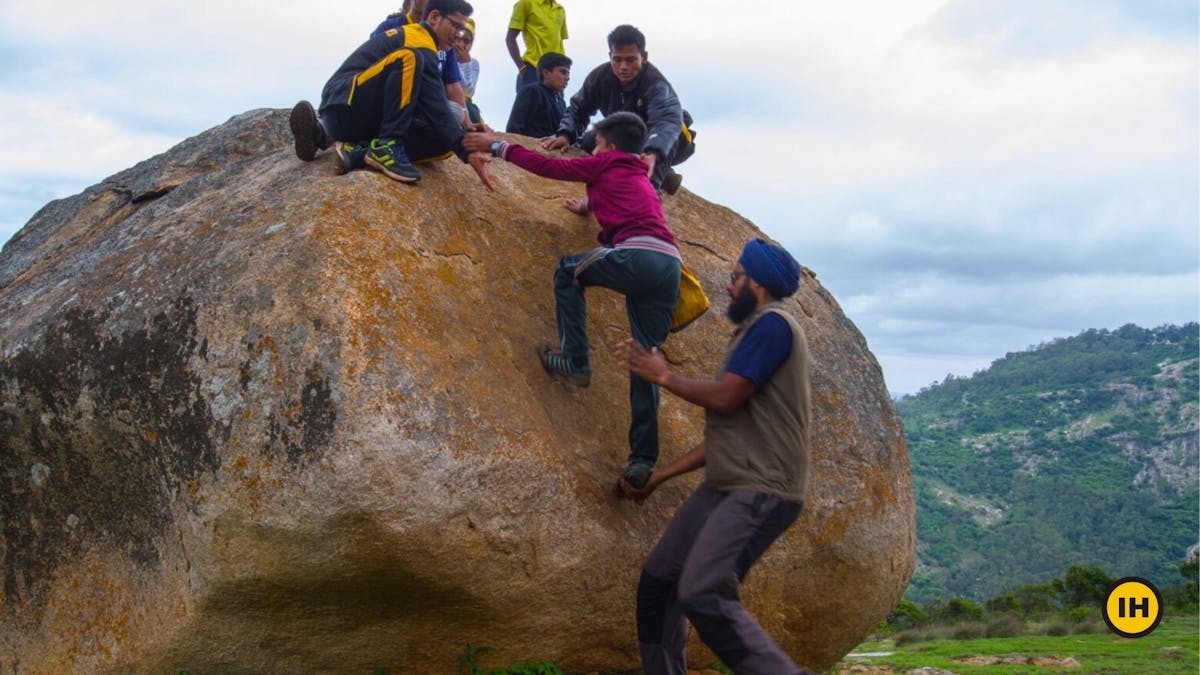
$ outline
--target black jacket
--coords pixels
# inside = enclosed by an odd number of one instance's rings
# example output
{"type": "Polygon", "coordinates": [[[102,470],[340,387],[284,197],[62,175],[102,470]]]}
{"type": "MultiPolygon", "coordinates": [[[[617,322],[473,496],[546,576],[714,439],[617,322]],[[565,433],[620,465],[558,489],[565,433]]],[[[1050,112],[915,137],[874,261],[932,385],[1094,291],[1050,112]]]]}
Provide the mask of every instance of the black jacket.
{"type": "Polygon", "coordinates": [[[565,136],[574,143],[586,130],[591,116],[599,110],[605,116],[620,111],[634,112],[647,124],[648,134],[645,151],[652,151],[664,158],[670,158],[683,130],[684,113],[677,96],[670,84],[656,67],[647,62],[635,80],[623,88],[607,62],[595,68],[587,75],[581,89],[572,97],[556,133],[565,136]]]}
{"type": "Polygon", "coordinates": [[[558,125],[566,110],[566,104],[562,92],[556,92],[542,84],[522,86],[516,97],[506,127],[506,132],[537,138],[554,135],[558,125]]]}

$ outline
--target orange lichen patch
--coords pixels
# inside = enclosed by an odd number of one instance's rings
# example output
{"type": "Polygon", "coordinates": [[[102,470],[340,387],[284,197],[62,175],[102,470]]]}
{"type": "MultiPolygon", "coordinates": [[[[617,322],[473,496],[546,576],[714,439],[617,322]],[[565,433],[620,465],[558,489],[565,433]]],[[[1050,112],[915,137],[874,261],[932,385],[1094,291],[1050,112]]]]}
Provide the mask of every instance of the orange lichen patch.
{"type": "Polygon", "coordinates": [[[143,434],[146,440],[152,444],[157,442],[157,434],[151,431],[144,431],[143,434]]]}
{"type": "Polygon", "coordinates": [[[161,625],[168,617],[159,613],[157,604],[149,599],[145,574],[133,568],[118,551],[89,550],[73,565],[58,569],[44,611],[46,616],[71,617],[71,623],[52,634],[49,647],[26,652],[21,660],[22,672],[69,672],[92,671],[118,653],[128,655],[137,653],[153,632],[145,629],[153,624],[161,625]]]}

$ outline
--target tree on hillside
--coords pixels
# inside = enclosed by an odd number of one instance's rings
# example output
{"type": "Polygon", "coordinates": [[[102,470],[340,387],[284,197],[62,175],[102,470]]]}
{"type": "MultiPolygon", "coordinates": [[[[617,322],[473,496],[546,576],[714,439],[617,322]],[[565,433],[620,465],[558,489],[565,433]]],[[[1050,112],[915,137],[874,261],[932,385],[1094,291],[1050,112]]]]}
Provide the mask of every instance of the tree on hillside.
{"type": "Polygon", "coordinates": [[[1107,596],[1109,590],[1117,580],[1098,567],[1089,567],[1074,565],[1068,569],[1062,584],[1062,605],[1067,608],[1087,606],[1099,606],[1107,596]]]}

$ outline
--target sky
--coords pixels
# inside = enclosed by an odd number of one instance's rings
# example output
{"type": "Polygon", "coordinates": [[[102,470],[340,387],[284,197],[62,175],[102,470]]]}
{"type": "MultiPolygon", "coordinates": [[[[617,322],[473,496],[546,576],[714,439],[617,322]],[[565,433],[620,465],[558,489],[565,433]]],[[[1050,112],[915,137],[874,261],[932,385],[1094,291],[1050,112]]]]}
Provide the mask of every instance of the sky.
{"type": "MultiPolygon", "coordinates": [[[[743,4],[705,0],[566,0],[573,94],[589,70],[607,60],[606,34],[619,23],[632,23],[646,34],[649,60],[662,70],[695,120],[697,151],[679,170],[688,189],[750,219],[816,273],[867,339],[893,394],[913,393],[950,375],[969,376],[1005,354],[1089,329],[1186,323],[1200,316],[1200,10],[1195,0],[857,0],[743,4]]],[[[122,0],[116,3],[0,1],[0,242],[7,241],[45,202],[73,194],[250,108],[289,108],[301,98],[317,101],[326,78],[396,4],[384,2],[122,0]]],[[[514,69],[502,44],[512,3],[478,0],[475,55],[482,69],[476,100],[491,125],[502,129],[511,103],[514,69]]]]}

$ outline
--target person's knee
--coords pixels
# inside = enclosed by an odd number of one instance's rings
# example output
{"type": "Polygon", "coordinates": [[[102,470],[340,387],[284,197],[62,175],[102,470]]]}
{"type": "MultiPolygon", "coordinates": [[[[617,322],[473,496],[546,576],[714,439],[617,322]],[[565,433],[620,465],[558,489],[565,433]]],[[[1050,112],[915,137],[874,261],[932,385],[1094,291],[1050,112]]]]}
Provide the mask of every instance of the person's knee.
{"type": "Polygon", "coordinates": [[[665,628],[665,615],[674,593],[674,583],[667,579],[656,577],[643,570],[638,583],[636,600],[637,626],[639,642],[647,644],[661,644],[665,628]]]}
{"type": "Polygon", "coordinates": [[[575,263],[566,257],[559,259],[554,275],[554,284],[555,288],[566,288],[575,284],[575,263]]]}

